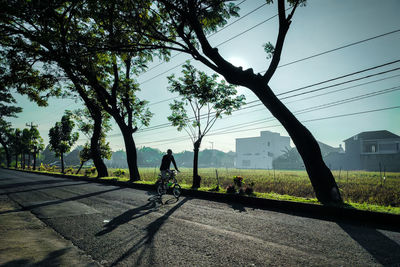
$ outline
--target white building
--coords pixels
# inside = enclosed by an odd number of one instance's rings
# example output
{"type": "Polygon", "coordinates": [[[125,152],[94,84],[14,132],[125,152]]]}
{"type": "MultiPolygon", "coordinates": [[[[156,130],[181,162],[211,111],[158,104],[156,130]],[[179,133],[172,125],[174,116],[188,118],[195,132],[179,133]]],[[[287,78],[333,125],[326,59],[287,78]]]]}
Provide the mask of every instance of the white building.
{"type": "Polygon", "coordinates": [[[290,137],[282,136],[278,133],[267,131],[262,131],[259,137],[241,138],[236,139],[236,168],[253,169],[273,169],[272,162],[273,160],[283,154],[286,148],[290,149],[290,137]]]}

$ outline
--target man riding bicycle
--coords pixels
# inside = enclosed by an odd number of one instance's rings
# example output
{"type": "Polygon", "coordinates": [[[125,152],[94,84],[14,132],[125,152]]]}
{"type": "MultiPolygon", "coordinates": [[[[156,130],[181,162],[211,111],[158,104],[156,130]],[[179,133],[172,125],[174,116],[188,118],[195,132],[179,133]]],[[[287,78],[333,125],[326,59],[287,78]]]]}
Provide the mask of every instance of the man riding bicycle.
{"type": "Polygon", "coordinates": [[[167,154],[163,156],[160,168],[161,174],[161,179],[164,181],[166,178],[167,174],[170,170],[170,166],[171,162],[172,162],[177,172],[180,172],[177,167],[175,160],[172,154],[172,150],[168,148],[167,153],[167,154]]]}

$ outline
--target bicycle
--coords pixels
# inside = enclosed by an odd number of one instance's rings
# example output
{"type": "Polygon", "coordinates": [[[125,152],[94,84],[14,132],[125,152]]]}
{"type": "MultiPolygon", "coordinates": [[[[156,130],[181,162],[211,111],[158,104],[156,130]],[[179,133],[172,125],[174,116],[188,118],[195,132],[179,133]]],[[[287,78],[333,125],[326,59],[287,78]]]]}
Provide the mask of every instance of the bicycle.
{"type": "Polygon", "coordinates": [[[178,183],[176,179],[176,171],[172,170],[167,170],[165,179],[162,179],[161,174],[160,172],[159,177],[157,188],[157,193],[160,197],[165,194],[166,194],[169,189],[172,189],[172,193],[177,200],[180,197],[181,193],[181,187],[178,183]]]}

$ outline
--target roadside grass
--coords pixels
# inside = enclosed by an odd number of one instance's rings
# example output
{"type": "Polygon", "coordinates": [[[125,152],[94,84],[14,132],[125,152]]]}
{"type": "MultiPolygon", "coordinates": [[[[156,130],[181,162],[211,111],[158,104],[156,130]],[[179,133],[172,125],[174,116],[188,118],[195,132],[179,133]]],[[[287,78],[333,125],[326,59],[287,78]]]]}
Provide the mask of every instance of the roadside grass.
{"type": "MultiPolygon", "coordinates": [[[[244,187],[248,186],[253,183],[254,197],[319,204],[317,200],[306,171],[302,170],[297,171],[287,170],[261,170],[233,169],[221,168],[217,169],[211,168],[199,168],[199,174],[202,178],[201,183],[201,187],[197,190],[206,191],[215,191],[217,184],[217,173],[219,180],[219,193],[226,193],[226,188],[233,183],[233,176],[240,176],[244,178],[244,187]]],[[[347,207],[363,210],[400,214],[400,173],[389,172],[385,173],[360,171],[332,171],[347,207]]],[[[138,168],[141,175],[141,180],[134,183],[149,184],[155,184],[158,177],[159,172],[158,168],[138,168]]],[[[192,169],[188,168],[180,168],[181,172],[177,174],[177,179],[182,188],[190,189],[192,182],[192,169]]],[[[107,180],[116,180],[125,182],[129,182],[129,172],[125,169],[109,169],[110,177],[100,178],[107,180]]],[[[94,177],[95,179],[96,173],[92,173],[82,170],[77,176],[94,177]]],[[[50,171],[43,171],[50,173],[59,173],[59,169],[53,169],[50,171]]]]}

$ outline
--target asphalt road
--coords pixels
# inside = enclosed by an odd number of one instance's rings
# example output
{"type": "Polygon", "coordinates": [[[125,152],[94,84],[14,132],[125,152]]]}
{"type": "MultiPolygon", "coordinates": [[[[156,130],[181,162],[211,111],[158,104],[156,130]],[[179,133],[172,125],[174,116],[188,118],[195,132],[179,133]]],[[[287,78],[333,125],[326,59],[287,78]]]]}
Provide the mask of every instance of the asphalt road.
{"type": "Polygon", "coordinates": [[[347,266],[379,266],[383,265],[400,266],[400,232],[372,228],[341,221],[327,221],[243,206],[239,204],[229,204],[185,197],[177,200],[171,196],[163,196],[164,205],[158,202],[154,192],[112,186],[88,182],[57,178],[0,169],[0,196],[7,196],[21,206],[22,210],[29,211],[98,263],[105,266],[347,266]]]}

